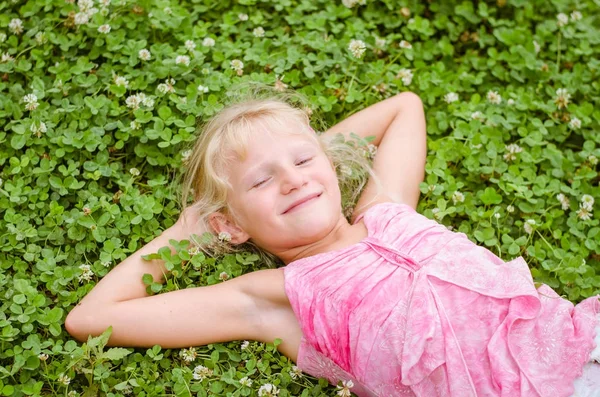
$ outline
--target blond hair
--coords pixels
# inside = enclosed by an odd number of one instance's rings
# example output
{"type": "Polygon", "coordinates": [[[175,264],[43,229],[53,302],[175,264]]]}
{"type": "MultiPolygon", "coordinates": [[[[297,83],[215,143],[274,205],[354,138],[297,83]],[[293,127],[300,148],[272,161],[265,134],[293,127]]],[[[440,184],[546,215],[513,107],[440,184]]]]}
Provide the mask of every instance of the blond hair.
{"type": "MultiPolygon", "coordinates": [[[[254,131],[266,124],[270,126],[269,131],[284,131],[291,134],[305,134],[313,137],[330,159],[338,172],[344,214],[348,219],[351,214],[350,209],[354,206],[370,175],[376,179],[369,162],[369,152],[366,141],[356,137],[354,142],[347,142],[342,135],[326,139],[316,134],[310,125],[312,112],[308,99],[298,92],[287,90],[277,90],[261,83],[247,82],[235,86],[226,94],[228,101],[226,106],[196,130],[198,137],[185,164],[186,168],[180,197],[182,210],[189,206],[194,208],[198,216],[197,229],[210,231],[209,214],[220,212],[236,219],[227,202],[228,191],[231,187],[225,171],[231,162],[246,156],[247,145],[254,131]],[[187,204],[193,195],[193,204],[187,204]],[[291,124],[299,129],[290,129],[291,124]]],[[[214,237],[211,242],[197,243],[200,247],[211,255],[248,251],[258,254],[268,267],[275,267],[281,263],[275,256],[259,248],[251,241],[235,246],[214,237]]],[[[324,125],[321,118],[315,115],[315,122],[321,129],[324,125]]]]}

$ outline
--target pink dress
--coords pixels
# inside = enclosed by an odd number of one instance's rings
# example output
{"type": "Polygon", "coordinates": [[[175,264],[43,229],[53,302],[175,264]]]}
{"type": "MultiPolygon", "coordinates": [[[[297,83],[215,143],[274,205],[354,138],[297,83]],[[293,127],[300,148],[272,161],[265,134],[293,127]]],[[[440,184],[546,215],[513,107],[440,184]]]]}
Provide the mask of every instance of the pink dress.
{"type": "Polygon", "coordinates": [[[326,378],[334,385],[350,379],[355,386],[350,389],[359,396],[456,396],[534,396],[569,397],[573,392],[573,381],[579,377],[595,346],[594,337],[600,305],[598,297],[588,298],[576,306],[559,296],[548,286],[535,287],[527,263],[520,257],[506,263],[488,250],[473,243],[462,233],[451,232],[444,226],[419,214],[407,204],[381,203],[370,208],[363,217],[369,237],[349,247],[300,259],[284,267],[285,289],[303,333],[297,359],[298,368],[313,376],[326,378]]]}

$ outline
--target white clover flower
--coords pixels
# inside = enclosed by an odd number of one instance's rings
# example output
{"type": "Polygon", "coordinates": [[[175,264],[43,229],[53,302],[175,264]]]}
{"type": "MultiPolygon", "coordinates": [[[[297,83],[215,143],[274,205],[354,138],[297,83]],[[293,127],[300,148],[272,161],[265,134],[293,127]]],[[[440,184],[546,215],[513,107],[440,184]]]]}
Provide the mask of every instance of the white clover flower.
{"type": "Polygon", "coordinates": [[[2,32],[1,34],[0,32],[0,43],[5,42],[7,38],[7,35],[6,34],[2,32]]]}
{"type": "Polygon", "coordinates": [[[470,117],[472,118],[470,119],[482,121],[484,120],[484,116],[482,112],[478,111],[474,112],[473,112],[470,117]]]}
{"type": "Polygon", "coordinates": [[[536,224],[535,220],[531,219],[528,219],[524,224],[524,231],[525,229],[526,233],[531,234],[533,231],[533,226],[537,225],[536,224]]]}
{"type": "Polygon", "coordinates": [[[76,14],[75,13],[74,20],[75,25],[83,25],[88,23],[89,21],[89,17],[87,13],[83,12],[80,12],[76,14]]]}
{"type": "Polygon", "coordinates": [[[440,215],[439,212],[440,214],[440,208],[435,207],[435,208],[432,209],[432,212],[435,218],[438,219],[439,219],[440,215]]]}
{"type": "Polygon", "coordinates": [[[577,21],[582,19],[582,13],[576,10],[570,14],[572,22],[573,21],[577,21]]]}
{"type": "Polygon", "coordinates": [[[361,58],[365,51],[366,51],[366,47],[365,43],[361,40],[352,39],[348,46],[348,50],[352,53],[354,57],[359,58],[361,58]]]}
{"type": "Polygon", "coordinates": [[[198,92],[201,93],[205,93],[209,92],[209,88],[205,86],[201,85],[200,84],[197,88],[198,92]]]}
{"type": "Polygon", "coordinates": [[[38,134],[38,136],[42,133],[43,133],[47,132],[47,128],[45,123],[44,122],[40,122],[38,126],[34,123],[31,124],[30,129],[32,132],[38,134]]]}
{"type": "Polygon", "coordinates": [[[96,8],[94,7],[90,9],[87,12],[88,16],[91,17],[95,14],[99,12],[100,11],[96,8]]]}
{"type": "Polygon", "coordinates": [[[129,82],[125,77],[119,76],[115,74],[113,77],[113,78],[115,85],[119,86],[128,87],[129,83],[129,82]]]}
{"type": "Polygon", "coordinates": [[[85,264],[83,264],[78,267],[82,270],[82,273],[78,278],[81,283],[83,280],[87,281],[91,280],[91,279],[94,274],[91,270],[89,265],[85,264]]]}
{"type": "Polygon", "coordinates": [[[581,119],[580,121],[577,117],[573,117],[570,121],[569,123],[569,127],[573,129],[579,129],[581,126],[581,119]]]}
{"type": "Polygon", "coordinates": [[[557,200],[561,203],[561,207],[563,210],[567,210],[569,209],[570,201],[563,193],[560,193],[556,195],[557,200]]]}
{"type": "Polygon", "coordinates": [[[501,217],[501,214],[499,213],[495,213],[494,216],[497,220],[498,219],[501,217]]]}
{"type": "Polygon", "coordinates": [[[36,109],[39,105],[37,101],[38,97],[34,94],[28,94],[23,97],[23,101],[25,102],[25,109],[31,111],[36,109]]]}
{"type": "Polygon", "coordinates": [[[139,176],[140,175],[140,171],[136,168],[134,167],[129,170],[129,172],[130,174],[135,177],[135,176],[139,176]]]}
{"type": "Polygon", "coordinates": [[[465,198],[463,193],[457,191],[453,193],[452,198],[452,199],[455,205],[458,202],[464,202],[465,198]]]}
{"type": "Polygon", "coordinates": [[[146,61],[151,59],[151,54],[149,50],[145,49],[141,49],[138,53],[138,56],[141,60],[146,61]]]}
{"type": "Polygon", "coordinates": [[[563,13],[559,13],[557,16],[557,24],[560,28],[561,27],[567,24],[569,20],[568,16],[567,15],[563,13]]]}
{"type": "Polygon", "coordinates": [[[289,373],[289,374],[292,379],[295,379],[303,377],[303,373],[300,369],[300,368],[293,364],[291,372],[290,370],[289,373]]]}
{"type": "Polygon", "coordinates": [[[437,186],[434,184],[430,185],[428,185],[428,192],[433,192],[436,188],[437,186]]]}
{"type": "Polygon", "coordinates": [[[193,51],[196,47],[196,45],[194,41],[192,40],[186,40],[185,43],[185,48],[189,51],[193,51]]]}
{"type": "Polygon", "coordinates": [[[83,12],[86,12],[93,8],[94,4],[93,0],[80,0],[78,1],[78,5],[79,9],[83,12]]]}
{"type": "Polygon", "coordinates": [[[592,215],[591,210],[587,208],[580,205],[580,208],[577,212],[576,210],[577,217],[583,220],[587,220],[591,219],[592,215]]]}
{"type": "Polygon", "coordinates": [[[98,27],[98,32],[102,33],[103,34],[108,34],[111,30],[111,29],[110,25],[106,24],[104,24],[98,27]]]}
{"type": "Polygon", "coordinates": [[[344,164],[341,164],[339,168],[340,173],[348,177],[351,177],[353,174],[352,169],[348,166],[344,164]]]}
{"type": "Polygon", "coordinates": [[[597,157],[593,155],[589,155],[587,159],[592,166],[596,166],[598,163],[598,159],[597,157]]]}
{"type": "Polygon", "coordinates": [[[454,92],[449,92],[444,96],[444,100],[446,103],[450,103],[455,102],[459,100],[458,94],[454,92]]]}
{"type": "Polygon", "coordinates": [[[396,78],[400,78],[405,86],[407,86],[411,84],[413,78],[413,74],[411,70],[409,69],[401,69],[396,76],[396,78]]]}
{"type": "Polygon", "coordinates": [[[412,45],[408,42],[404,40],[400,40],[402,41],[399,43],[400,48],[408,49],[412,49],[412,45]]]}
{"type": "Polygon", "coordinates": [[[213,375],[213,370],[210,369],[202,365],[199,365],[194,368],[193,373],[193,377],[195,380],[199,380],[201,381],[205,379],[205,378],[213,375]]]}
{"type": "Polygon", "coordinates": [[[515,102],[514,99],[511,98],[507,100],[507,104],[510,106],[514,105],[515,102]]]}
{"type": "Polygon", "coordinates": [[[258,27],[254,29],[253,30],[253,35],[256,37],[264,37],[265,33],[264,29],[262,27],[258,27]]]}
{"type": "Polygon", "coordinates": [[[567,107],[571,96],[566,88],[558,88],[556,92],[557,97],[555,98],[555,102],[557,105],[559,109],[567,107]]]}
{"type": "Polygon", "coordinates": [[[232,237],[230,233],[226,232],[220,232],[218,235],[218,239],[221,241],[226,242],[230,242],[232,237]]]}
{"type": "Polygon", "coordinates": [[[58,377],[57,381],[60,383],[61,383],[66,386],[70,384],[71,379],[70,377],[64,374],[62,374],[58,377]]]}
{"type": "Polygon", "coordinates": [[[227,272],[222,272],[219,274],[219,278],[221,281],[225,281],[229,279],[230,277],[227,272]]]}
{"type": "Polygon", "coordinates": [[[202,45],[206,47],[213,47],[215,44],[215,40],[209,37],[203,39],[202,45]]]}
{"type": "Polygon", "coordinates": [[[279,394],[279,390],[277,389],[275,385],[268,383],[259,388],[258,392],[258,396],[261,397],[274,397],[278,395],[279,394]]]}
{"type": "Polygon", "coordinates": [[[513,213],[515,210],[514,206],[510,205],[508,205],[506,209],[508,213],[513,213]]]}
{"type": "Polygon", "coordinates": [[[139,95],[143,95],[142,100],[142,105],[148,107],[148,108],[152,108],[154,105],[154,98],[150,97],[146,97],[143,93],[139,95]]]}
{"type": "Polygon", "coordinates": [[[585,194],[584,194],[581,199],[581,203],[580,206],[590,211],[592,211],[592,210],[594,203],[594,199],[591,195],[585,194]]]}
{"type": "Polygon", "coordinates": [[[250,387],[252,384],[253,383],[252,380],[247,377],[244,377],[239,380],[239,381],[242,386],[250,387]]]}
{"type": "Polygon", "coordinates": [[[112,263],[112,261],[105,261],[107,262],[102,262],[101,265],[105,267],[109,267],[112,263]]]}
{"type": "Polygon", "coordinates": [[[243,13],[239,13],[241,14],[238,14],[238,18],[242,21],[247,21],[248,19],[248,15],[243,13]]]}
{"type": "Polygon", "coordinates": [[[126,106],[130,108],[137,109],[138,109],[142,101],[142,100],[139,95],[132,95],[126,98],[126,106]]]}
{"type": "Polygon", "coordinates": [[[275,90],[282,92],[283,92],[287,89],[288,85],[284,83],[283,83],[282,79],[283,81],[284,76],[281,76],[281,79],[277,74],[276,76],[276,80],[274,86],[275,90]]]}
{"type": "Polygon", "coordinates": [[[539,44],[534,39],[533,43],[534,47],[534,50],[536,54],[540,52],[541,48],[539,44]]]}
{"type": "Polygon", "coordinates": [[[501,96],[499,95],[497,91],[495,91],[489,90],[486,96],[488,101],[493,104],[500,104],[502,100],[501,96]]]}
{"type": "Polygon", "coordinates": [[[100,0],[100,4],[104,7],[106,7],[110,6],[111,0],[100,0]]]}
{"type": "Polygon", "coordinates": [[[172,13],[172,11],[170,7],[165,7],[163,10],[164,13],[168,15],[171,15],[172,13]]]}
{"type": "Polygon", "coordinates": [[[230,65],[232,69],[237,71],[238,72],[243,71],[244,64],[243,63],[243,62],[237,59],[235,59],[230,62],[230,65]]]}
{"type": "Polygon", "coordinates": [[[353,382],[350,380],[346,380],[348,381],[342,381],[342,385],[337,385],[337,396],[344,397],[350,397],[351,393],[350,389],[354,386],[353,382]]]}
{"type": "Polygon", "coordinates": [[[164,95],[165,94],[168,92],[169,92],[169,86],[167,84],[161,83],[157,86],[157,90],[160,91],[158,92],[164,95]]]}
{"type": "Polygon", "coordinates": [[[511,161],[516,160],[516,154],[522,152],[523,149],[518,145],[516,144],[510,144],[505,146],[505,150],[508,152],[504,155],[504,159],[507,161],[511,161]]]}
{"type": "Polygon", "coordinates": [[[183,152],[182,153],[182,161],[184,161],[184,162],[188,160],[192,152],[192,150],[187,150],[183,152]]]}
{"type": "Polygon", "coordinates": [[[183,349],[180,351],[180,355],[184,361],[188,363],[192,362],[196,359],[198,354],[197,353],[195,348],[193,347],[188,348],[190,349],[183,349]]]}
{"type": "Polygon", "coordinates": [[[190,62],[190,60],[189,56],[184,55],[180,55],[176,57],[176,64],[182,64],[186,66],[189,66],[190,62]]]}
{"type": "Polygon", "coordinates": [[[376,37],[375,40],[376,46],[380,48],[382,48],[386,46],[386,40],[383,38],[376,37]]]}
{"type": "Polygon", "coordinates": [[[49,358],[48,354],[44,353],[40,353],[38,356],[38,357],[41,361],[45,361],[49,358]]]}
{"type": "Polygon", "coordinates": [[[0,59],[0,63],[5,63],[14,61],[14,59],[11,55],[7,53],[3,53],[0,59]]]}
{"type": "Polygon", "coordinates": [[[195,245],[188,249],[188,253],[192,256],[194,256],[200,253],[200,247],[199,247],[195,245]]]}
{"type": "Polygon", "coordinates": [[[242,342],[241,346],[241,350],[244,350],[248,348],[250,343],[250,342],[246,340],[242,342]]]}
{"type": "Polygon", "coordinates": [[[34,38],[35,42],[39,45],[41,45],[47,42],[47,39],[44,33],[42,32],[37,32],[34,38]]]}
{"type": "Polygon", "coordinates": [[[23,25],[22,21],[18,18],[15,18],[10,21],[8,26],[10,31],[17,35],[23,32],[23,25]]]}
{"type": "Polygon", "coordinates": [[[2,186],[3,182],[2,178],[0,178],[0,186],[2,186]]]}
{"type": "Polygon", "coordinates": [[[367,146],[368,156],[368,158],[373,159],[376,155],[377,151],[377,147],[374,145],[369,143],[367,146]]]}
{"type": "Polygon", "coordinates": [[[352,8],[356,5],[358,4],[358,0],[342,0],[342,4],[346,7],[348,8],[352,8]]]}
{"type": "Polygon", "coordinates": [[[130,122],[130,128],[133,130],[137,130],[141,128],[141,127],[140,123],[135,120],[130,122]]]}

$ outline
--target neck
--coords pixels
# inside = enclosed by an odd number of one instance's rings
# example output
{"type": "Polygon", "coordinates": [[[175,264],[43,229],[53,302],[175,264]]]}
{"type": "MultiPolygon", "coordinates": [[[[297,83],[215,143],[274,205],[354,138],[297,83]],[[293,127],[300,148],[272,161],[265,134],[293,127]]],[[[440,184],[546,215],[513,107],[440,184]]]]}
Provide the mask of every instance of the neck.
{"type": "Polygon", "coordinates": [[[367,236],[367,230],[362,221],[355,225],[350,225],[343,215],[334,228],[324,237],[313,243],[292,248],[276,254],[286,265],[292,262],[306,257],[347,247],[360,241],[367,236]]]}

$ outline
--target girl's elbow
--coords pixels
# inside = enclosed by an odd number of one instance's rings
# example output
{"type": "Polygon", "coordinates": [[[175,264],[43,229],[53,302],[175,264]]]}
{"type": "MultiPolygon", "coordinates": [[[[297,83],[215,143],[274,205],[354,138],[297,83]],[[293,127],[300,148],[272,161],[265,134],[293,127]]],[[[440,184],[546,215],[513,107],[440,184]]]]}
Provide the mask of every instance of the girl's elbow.
{"type": "Polygon", "coordinates": [[[66,331],[76,340],[81,343],[87,342],[88,336],[96,336],[89,333],[90,328],[90,323],[92,316],[86,313],[83,313],[81,308],[76,308],[72,310],[67,316],[64,323],[66,331]]]}

